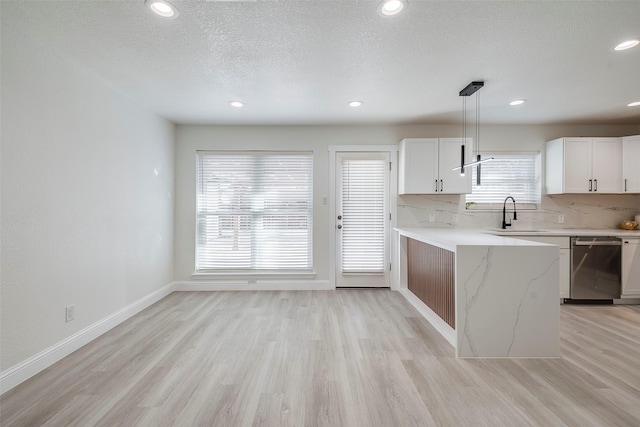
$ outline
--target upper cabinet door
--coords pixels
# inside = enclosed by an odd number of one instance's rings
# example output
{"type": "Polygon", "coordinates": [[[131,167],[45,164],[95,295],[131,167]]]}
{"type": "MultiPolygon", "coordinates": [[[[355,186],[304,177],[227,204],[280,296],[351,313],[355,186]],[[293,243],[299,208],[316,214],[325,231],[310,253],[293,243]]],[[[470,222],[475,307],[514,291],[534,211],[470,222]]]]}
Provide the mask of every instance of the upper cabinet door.
{"type": "MultiPolygon", "coordinates": [[[[441,180],[439,192],[445,194],[463,194],[472,192],[472,172],[471,167],[466,167],[464,177],[459,170],[453,170],[451,169],[461,164],[461,147],[464,142],[464,138],[441,138],[439,142],[439,179],[441,180]]],[[[465,163],[469,163],[472,156],[473,148],[470,138],[467,138],[465,148],[465,163]]]]}
{"type": "Polygon", "coordinates": [[[640,193],[640,135],[635,135],[637,136],[622,137],[622,191],[626,193],[640,193]]]}
{"type": "Polygon", "coordinates": [[[564,193],[588,193],[593,190],[592,173],[591,167],[592,161],[591,138],[564,138],[564,193]]]}
{"type": "Polygon", "coordinates": [[[438,177],[438,138],[405,138],[400,143],[399,168],[399,194],[434,194],[440,189],[438,177]]]}
{"type": "Polygon", "coordinates": [[[546,146],[546,194],[579,193],[587,193],[592,194],[603,193],[619,193],[623,192],[622,165],[622,145],[621,138],[561,138],[548,142],[546,146]]]}
{"type": "Polygon", "coordinates": [[[593,138],[592,145],[592,169],[593,191],[599,193],[620,193],[622,190],[622,178],[620,173],[622,157],[622,144],[620,138],[593,138]]]}

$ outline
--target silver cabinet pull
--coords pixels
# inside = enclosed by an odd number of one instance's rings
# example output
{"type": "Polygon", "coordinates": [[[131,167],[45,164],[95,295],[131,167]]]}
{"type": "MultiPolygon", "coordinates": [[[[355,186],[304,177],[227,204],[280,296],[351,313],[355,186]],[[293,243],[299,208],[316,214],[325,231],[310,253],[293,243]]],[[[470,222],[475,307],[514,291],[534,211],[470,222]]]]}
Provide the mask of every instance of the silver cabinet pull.
{"type": "Polygon", "coordinates": [[[592,184],[593,180],[591,178],[589,181],[589,190],[590,192],[594,190],[592,188],[592,184]]]}
{"type": "Polygon", "coordinates": [[[443,192],[443,181],[441,178],[440,183],[440,192],[443,192]]]}
{"type": "Polygon", "coordinates": [[[594,185],[595,183],[594,191],[598,192],[596,191],[598,191],[597,179],[594,179],[594,185]]]}
{"type": "Polygon", "coordinates": [[[438,192],[438,181],[436,178],[435,183],[435,192],[438,192]]]}
{"type": "Polygon", "coordinates": [[[627,189],[627,179],[625,179],[624,182],[624,190],[626,193],[627,189]]]}

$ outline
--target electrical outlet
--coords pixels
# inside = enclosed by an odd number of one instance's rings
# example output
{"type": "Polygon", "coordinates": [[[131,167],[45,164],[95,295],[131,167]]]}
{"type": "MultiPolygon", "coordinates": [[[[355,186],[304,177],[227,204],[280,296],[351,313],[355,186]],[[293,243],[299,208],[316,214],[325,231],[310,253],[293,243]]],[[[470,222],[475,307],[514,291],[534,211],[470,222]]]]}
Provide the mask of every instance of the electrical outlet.
{"type": "Polygon", "coordinates": [[[563,224],[565,222],[565,218],[564,215],[559,215],[558,218],[558,222],[559,224],[563,224]]]}
{"type": "Polygon", "coordinates": [[[65,307],[66,318],[66,322],[70,322],[74,320],[74,306],[72,305],[65,307]]]}
{"type": "Polygon", "coordinates": [[[433,223],[434,221],[435,223],[435,214],[429,214],[429,222],[433,223]]]}
{"type": "Polygon", "coordinates": [[[459,222],[459,215],[457,214],[453,214],[453,218],[452,221],[455,225],[456,224],[459,222]]]}

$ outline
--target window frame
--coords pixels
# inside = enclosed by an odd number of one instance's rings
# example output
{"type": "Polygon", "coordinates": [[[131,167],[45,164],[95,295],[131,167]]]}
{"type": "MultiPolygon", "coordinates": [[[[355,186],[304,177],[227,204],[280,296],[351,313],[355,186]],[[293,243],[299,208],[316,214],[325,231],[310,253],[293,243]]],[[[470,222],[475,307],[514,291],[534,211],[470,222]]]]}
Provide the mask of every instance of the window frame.
{"type": "MultiPolygon", "coordinates": [[[[542,199],[542,160],[540,151],[492,151],[482,153],[483,158],[492,157],[508,156],[533,157],[535,162],[535,169],[534,174],[535,184],[537,188],[537,201],[534,203],[517,201],[517,209],[524,211],[533,211],[541,209],[542,199]]],[[[469,199],[469,196],[473,196],[473,192],[465,195],[465,209],[470,211],[483,212],[494,212],[502,210],[504,203],[504,199],[488,202],[477,202],[469,199]]],[[[475,185],[477,166],[472,166],[472,192],[475,185]]]]}
{"type": "MultiPolygon", "coordinates": [[[[310,150],[293,151],[265,150],[244,150],[240,151],[222,150],[196,150],[195,214],[194,240],[194,272],[191,277],[199,278],[209,276],[249,277],[266,276],[273,278],[295,276],[301,278],[311,278],[315,276],[314,267],[314,254],[313,250],[314,238],[314,152],[310,150]],[[309,168],[307,172],[308,182],[308,197],[304,199],[307,205],[305,210],[308,223],[306,236],[307,246],[307,267],[277,268],[217,268],[201,267],[202,261],[199,253],[200,227],[201,217],[216,211],[201,211],[202,172],[201,157],[206,155],[219,156],[275,157],[280,156],[300,156],[305,158],[309,168]]],[[[255,242],[251,241],[250,255],[252,260],[251,264],[255,266],[256,253],[253,248],[255,242]]],[[[247,214],[253,216],[268,215],[268,211],[255,212],[253,206],[247,214]]],[[[256,193],[252,193],[250,197],[252,207],[256,193]]],[[[251,171],[254,175],[259,170],[255,169],[251,171]]],[[[217,212],[224,212],[223,208],[217,212]]]]}

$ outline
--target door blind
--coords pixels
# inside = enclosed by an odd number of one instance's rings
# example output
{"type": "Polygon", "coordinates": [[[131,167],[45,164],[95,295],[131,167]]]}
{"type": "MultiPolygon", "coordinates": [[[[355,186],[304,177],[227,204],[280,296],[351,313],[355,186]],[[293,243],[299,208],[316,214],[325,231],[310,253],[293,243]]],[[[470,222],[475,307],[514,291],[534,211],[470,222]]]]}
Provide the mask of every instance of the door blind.
{"type": "Polygon", "coordinates": [[[384,274],[385,264],[385,244],[386,228],[388,222],[385,213],[385,202],[387,195],[385,174],[388,167],[388,162],[383,160],[371,160],[345,159],[342,164],[342,238],[342,273],[375,273],[384,274]]]}
{"type": "Polygon", "coordinates": [[[311,153],[247,152],[197,152],[197,212],[196,271],[245,270],[307,270],[312,268],[313,158],[311,153]]]}

